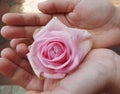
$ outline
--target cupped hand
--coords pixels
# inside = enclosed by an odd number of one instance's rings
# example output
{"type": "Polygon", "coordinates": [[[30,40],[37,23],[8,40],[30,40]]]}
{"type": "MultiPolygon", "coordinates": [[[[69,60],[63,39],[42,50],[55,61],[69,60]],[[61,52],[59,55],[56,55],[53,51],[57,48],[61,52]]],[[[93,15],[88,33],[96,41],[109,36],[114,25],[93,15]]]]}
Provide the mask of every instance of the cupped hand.
{"type": "Polygon", "coordinates": [[[0,73],[1,73],[10,79],[13,83],[21,86],[27,89],[27,90],[31,90],[42,91],[43,89],[43,83],[44,81],[39,79],[35,76],[29,63],[26,58],[22,57],[19,56],[16,52],[16,51],[10,48],[6,48],[1,51],[0,64],[0,73]]]}
{"type": "Polygon", "coordinates": [[[29,90],[28,91],[27,94],[100,94],[106,92],[112,94],[119,94],[120,92],[119,88],[120,86],[120,69],[120,65],[119,60],[120,62],[120,56],[117,55],[117,54],[110,50],[104,49],[97,49],[93,50],[88,54],[86,58],[80,66],[73,72],[67,75],[64,79],[58,80],[47,79],[41,80],[35,77],[28,65],[28,61],[23,58],[18,57],[18,55],[12,49],[8,48],[4,50],[3,49],[1,56],[3,57],[1,58],[0,59],[0,70],[3,74],[7,76],[16,83],[24,87],[29,90]],[[11,52],[11,54],[7,53],[10,52],[11,52]],[[19,63],[18,61],[19,59],[19,63]],[[9,72],[8,70],[9,68],[9,72]]]}
{"type": "MultiPolygon", "coordinates": [[[[12,39],[17,38],[17,40],[12,40],[11,45],[12,47],[16,47],[16,45],[21,43],[21,39],[18,38],[25,38],[25,43],[29,44],[31,43],[26,42],[26,38],[32,40],[32,37],[34,32],[36,28],[46,25],[53,16],[57,16],[63,23],[70,27],[87,29],[91,33],[93,37],[94,43],[93,47],[95,48],[102,47],[108,47],[119,44],[120,39],[119,38],[120,34],[119,29],[120,31],[120,25],[119,27],[120,21],[119,23],[120,13],[120,9],[112,5],[109,1],[109,0],[68,0],[64,0],[64,2],[60,0],[49,0],[39,4],[38,7],[42,13],[32,14],[13,14],[9,13],[4,15],[2,21],[8,25],[4,27],[3,27],[1,31],[3,36],[9,39],[12,39]]],[[[24,43],[24,39],[22,39],[22,43],[24,43]]]]}
{"type": "Polygon", "coordinates": [[[91,51],[83,62],[82,65],[79,66],[77,70],[65,77],[64,79],[60,80],[54,80],[46,79],[44,82],[44,88],[43,92],[33,91],[29,91],[25,94],[119,94],[120,92],[119,88],[120,84],[119,78],[120,80],[120,73],[119,75],[120,70],[119,65],[120,67],[119,59],[120,61],[120,56],[117,55],[117,54],[110,50],[104,49],[96,49],[91,51]]]}
{"type": "Polygon", "coordinates": [[[49,0],[45,2],[39,4],[39,8],[43,13],[51,15],[55,15],[65,24],[71,27],[80,28],[86,29],[92,34],[94,43],[93,47],[96,48],[104,47],[108,47],[116,45],[120,43],[119,41],[120,41],[119,37],[120,35],[120,21],[119,23],[120,15],[120,8],[113,6],[113,4],[109,1],[111,0],[71,0],[64,0],[64,2],[60,0],[49,0]],[[45,7],[46,6],[48,7],[45,7]]]}

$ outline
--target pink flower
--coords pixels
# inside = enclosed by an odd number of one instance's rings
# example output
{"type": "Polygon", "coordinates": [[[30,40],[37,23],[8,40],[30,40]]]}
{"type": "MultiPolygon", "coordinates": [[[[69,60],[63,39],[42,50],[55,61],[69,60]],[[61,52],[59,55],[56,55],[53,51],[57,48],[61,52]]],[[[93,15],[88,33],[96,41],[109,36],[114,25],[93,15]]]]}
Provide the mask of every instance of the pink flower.
{"type": "Polygon", "coordinates": [[[56,79],[60,79],[66,76],[66,74],[67,74],[74,70],[78,67],[85,56],[91,48],[92,44],[91,37],[89,33],[85,30],[72,28],[66,26],[62,23],[55,17],[42,29],[42,30],[35,35],[33,44],[32,44],[29,52],[27,55],[29,61],[36,75],[39,77],[43,76],[43,77],[47,78],[56,79]]]}

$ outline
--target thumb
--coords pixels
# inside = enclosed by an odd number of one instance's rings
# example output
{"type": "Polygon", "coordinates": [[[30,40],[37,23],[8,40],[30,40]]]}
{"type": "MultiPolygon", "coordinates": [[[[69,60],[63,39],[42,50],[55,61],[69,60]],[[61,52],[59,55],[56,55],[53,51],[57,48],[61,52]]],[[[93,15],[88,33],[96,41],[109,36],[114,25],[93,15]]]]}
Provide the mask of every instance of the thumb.
{"type": "Polygon", "coordinates": [[[79,0],[63,0],[65,1],[61,0],[46,0],[48,1],[40,2],[38,5],[39,10],[43,12],[44,13],[67,13],[72,11],[79,0]]]}

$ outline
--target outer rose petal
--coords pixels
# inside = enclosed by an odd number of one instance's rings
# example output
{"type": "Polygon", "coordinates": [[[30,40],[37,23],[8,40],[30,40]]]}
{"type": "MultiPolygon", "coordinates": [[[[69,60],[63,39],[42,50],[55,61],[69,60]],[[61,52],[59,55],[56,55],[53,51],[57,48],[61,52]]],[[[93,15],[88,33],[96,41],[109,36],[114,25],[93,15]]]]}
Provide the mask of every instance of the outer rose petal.
{"type": "MultiPolygon", "coordinates": [[[[58,31],[68,31],[63,33],[63,34],[67,34],[65,33],[69,34],[66,32],[70,32],[74,35],[75,33],[74,32],[76,32],[80,34],[78,35],[82,38],[90,37],[91,34],[87,32],[89,31],[83,29],[79,29],[73,28],[68,27],[65,25],[55,17],[42,29],[41,30],[41,31],[34,35],[34,39],[36,40],[37,39],[41,39],[38,37],[42,37],[42,34],[46,33],[44,32],[58,31]],[[72,31],[72,32],[71,32],[71,31],[72,31]]],[[[65,36],[68,37],[68,36],[69,35],[65,36]]],[[[43,37],[44,37],[44,36],[43,35],[43,37]]]]}
{"type": "MultiPolygon", "coordinates": [[[[43,76],[47,78],[56,79],[60,79],[64,77],[65,75],[78,67],[78,66],[90,49],[91,49],[92,45],[91,35],[88,32],[88,31],[81,29],[70,28],[66,26],[62,23],[55,17],[43,28],[43,29],[34,36],[34,40],[35,40],[31,46],[30,52],[27,55],[31,65],[35,73],[39,78],[42,73],[42,77],[43,76]],[[55,61],[54,60],[57,60],[58,62],[58,58],[56,59],[56,58],[52,60],[48,60],[44,58],[40,55],[37,55],[39,46],[40,45],[44,45],[42,50],[42,51],[45,50],[44,46],[47,46],[43,44],[46,44],[48,40],[49,43],[52,40],[56,40],[57,38],[63,42],[65,43],[66,47],[70,47],[71,53],[71,54],[67,61],[61,66],[61,65],[56,67],[51,63],[55,61]],[[37,42],[41,44],[36,44],[37,42]],[[50,64],[52,65],[49,65],[50,64]]],[[[69,52],[68,50],[68,54],[70,54],[69,52]]]]}
{"type": "Polygon", "coordinates": [[[88,53],[92,46],[92,40],[88,39],[90,40],[86,40],[81,43],[80,42],[79,49],[78,48],[79,52],[78,55],[82,57],[79,59],[76,55],[74,58],[74,64],[71,65],[68,70],[69,71],[73,70],[74,68],[78,66],[80,62],[84,59],[85,55],[88,53]],[[82,53],[82,54],[81,55],[81,53],[82,53]],[[79,60],[79,61],[78,62],[78,60],[79,60]]]}

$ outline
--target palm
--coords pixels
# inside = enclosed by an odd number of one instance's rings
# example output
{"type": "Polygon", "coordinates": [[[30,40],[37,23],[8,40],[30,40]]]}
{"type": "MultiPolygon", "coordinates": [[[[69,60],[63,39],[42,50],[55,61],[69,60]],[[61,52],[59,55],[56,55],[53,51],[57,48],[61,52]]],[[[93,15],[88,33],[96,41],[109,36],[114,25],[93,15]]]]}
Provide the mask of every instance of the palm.
{"type": "Polygon", "coordinates": [[[44,92],[43,90],[44,94],[46,92],[50,92],[47,94],[51,93],[49,94],[57,94],[55,93],[60,94],[69,94],[70,91],[72,93],[73,92],[73,94],[75,90],[77,93],[77,90],[78,92],[77,87],[79,87],[79,81],[78,83],[77,78],[79,74],[79,68],[78,70],[73,73],[72,73],[68,75],[63,79],[57,80],[45,79],[44,84],[44,92]],[[71,89],[69,89],[73,87],[74,88],[73,91],[71,89]]]}
{"type": "MultiPolygon", "coordinates": [[[[24,58],[19,56],[15,51],[10,48],[8,48],[4,49],[1,53],[1,57],[3,58],[0,58],[0,71],[14,82],[19,85],[29,90],[35,90],[33,91],[37,90],[40,91],[44,90],[46,92],[58,92],[54,90],[57,90],[58,88],[59,92],[63,92],[63,93],[59,93],[61,94],[65,94],[64,93],[64,91],[70,92],[66,90],[68,89],[66,88],[70,85],[71,85],[71,87],[74,82],[71,83],[71,80],[76,78],[74,77],[77,76],[73,74],[68,76],[61,80],[52,80],[48,79],[42,80],[38,79],[34,74],[29,64],[28,60],[27,60],[24,58]],[[5,67],[9,67],[8,66],[10,67],[8,72],[8,68],[5,67]]],[[[76,87],[78,86],[76,85],[75,85],[76,87]]]]}
{"type": "MultiPolygon", "coordinates": [[[[115,78],[120,76],[114,76],[119,68],[117,68],[116,66],[117,62],[117,58],[119,58],[120,57],[113,52],[109,50],[103,49],[93,50],[88,54],[86,58],[80,66],[74,71],[66,76],[64,79],[58,80],[45,79],[44,81],[39,79],[35,76],[34,75],[29,65],[28,61],[23,58],[19,57],[16,52],[9,48],[3,50],[1,54],[2,58],[0,58],[0,71],[16,83],[20,85],[33,92],[37,90],[39,92],[34,94],[40,94],[40,92],[43,92],[43,94],[71,94],[94,94],[98,94],[102,92],[105,91],[100,89],[107,88],[106,86],[115,86],[113,85],[114,83],[116,84],[115,80],[120,78],[115,78]],[[5,68],[9,66],[9,70],[8,72],[8,68],[5,68]],[[101,92],[97,92],[100,91],[102,91],[101,92]],[[111,83],[112,81],[112,85],[111,83]]],[[[29,94],[33,94],[34,93],[27,93],[29,94]]],[[[117,93],[117,90],[113,90],[116,91],[117,93]]],[[[119,67],[119,65],[117,66],[119,67]]],[[[117,94],[116,92],[115,94],[117,94]]],[[[119,60],[118,61],[119,63],[119,60]]],[[[119,83],[118,84],[119,86],[119,83]]],[[[119,92],[119,89],[118,90],[119,92]]]]}
{"type": "MultiPolygon", "coordinates": [[[[70,9],[70,12],[65,15],[66,14],[63,14],[57,15],[60,20],[65,24],[71,27],[80,28],[86,29],[91,32],[94,42],[94,48],[100,47],[104,47],[113,46],[113,45],[117,43],[116,42],[119,37],[120,36],[113,36],[117,33],[119,33],[119,26],[117,26],[117,24],[112,23],[112,21],[115,11],[115,7],[106,0],[105,2],[104,2],[100,0],[82,0],[84,1],[77,0],[79,1],[71,11],[70,9]],[[110,39],[109,37],[111,37],[111,41],[110,39]],[[114,40],[114,41],[112,40],[113,38],[114,40]],[[112,43],[110,42],[113,41],[112,43]],[[94,7],[93,5],[94,3],[94,7]]],[[[47,13],[51,12],[49,10],[47,11],[46,9],[46,11],[42,9],[40,9],[44,11],[43,12],[47,13]]],[[[58,12],[60,11],[56,9],[58,12]]],[[[71,6],[69,5],[68,5],[69,7],[71,6]]],[[[72,6],[72,1],[71,4],[72,6]]],[[[53,13],[54,15],[54,12],[53,13]]]]}
{"type": "MultiPolygon", "coordinates": [[[[8,26],[1,30],[2,31],[2,35],[6,37],[7,38],[12,38],[10,39],[17,38],[32,38],[33,33],[37,27],[37,26],[39,27],[47,24],[50,19],[51,19],[53,15],[57,16],[62,22],[68,26],[77,28],[81,28],[86,29],[91,32],[94,42],[94,48],[103,47],[109,47],[118,44],[119,35],[119,31],[120,29],[118,25],[117,27],[117,23],[115,23],[113,19],[115,19],[114,17],[116,14],[116,8],[110,3],[106,0],[102,1],[103,0],[72,0],[74,1],[69,0],[65,0],[65,2],[61,2],[60,0],[56,1],[57,0],[48,0],[47,3],[43,3],[39,5],[39,9],[44,13],[47,13],[45,14],[26,14],[22,15],[18,14],[12,14],[4,16],[3,19],[4,22],[9,25],[15,25],[15,27],[8,26]],[[21,25],[25,27],[18,27],[21,25]],[[6,31],[10,30],[9,31],[9,32],[6,31]],[[43,7],[46,6],[48,7],[43,7]]],[[[12,41],[12,46],[15,46],[21,42],[17,40],[17,44],[16,41],[12,41]]]]}
{"type": "Polygon", "coordinates": [[[61,93],[64,94],[64,92],[66,90],[66,87],[62,87],[62,82],[64,82],[66,80],[66,78],[62,80],[51,80],[51,79],[45,79],[45,81],[44,81],[44,88],[43,91],[45,93],[47,92],[47,93],[49,94],[49,93],[53,93],[53,92],[58,94],[57,92],[59,92],[61,94],[61,93]],[[48,92],[50,92],[48,93],[48,92]]]}
{"type": "MultiPolygon", "coordinates": [[[[108,88],[105,86],[115,86],[113,84],[109,84],[112,82],[110,81],[115,81],[114,77],[113,79],[114,71],[116,70],[115,66],[116,62],[114,62],[114,56],[117,57],[119,56],[115,54],[115,53],[109,50],[103,49],[97,49],[99,50],[95,50],[91,51],[81,65],[82,66],[79,66],[77,70],[76,70],[72,73],[65,77],[64,79],[58,80],[45,79],[44,82],[44,87],[42,93],[43,94],[100,94],[106,92],[106,90],[103,88],[108,88]],[[110,73],[108,72],[111,71],[110,73]]],[[[27,94],[34,94],[32,93],[28,91],[29,93],[27,94]]],[[[40,92],[36,93],[35,94],[40,94],[40,92]]],[[[108,90],[107,90],[108,93],[110,91],[108,90]]],[[[34,93],[34,90],[33,91],[34,93]]]]}
{"type": "MultiPolygon", "coordinates": [[[[95,24],[93,19],[93,22],[95,25],[92,24],[93,25],[85,23],[85,26],[79,25],[81,26],[77,25],[80,23],[70,23],[65,21],[68,19],[66,19],[63,21],[63,17],[64,18],[67,18],[63,16],[65,15],[57,15],[59,19],[64,22],[64,24],[65,24],[71,27],[76,27],[81,29],[82,28],[86,29],[85,28],[92,34],[92,37],[94,41],[94,46],[93,44],[94,48],[107,47],[113,46],[118,43],[116,42],[119,40],[117,40],[119,37],[119,27],[115,26],[113,25],[115,24],[108,23],[110,22],[104,23],[101,25],[100,24],[104,21],[107,19],[104,19],[100,21],[96,21],[96,22],[95,24]],[[116,32],[116,35],[118,32],[118,36],[114,36],[116,32]],[[101,23],[97,23],[100,22],[101,22],[101,23]],[[112,44],[111,42],[112,40],[112,44]]],[[[74,20],[71,22],[75,22],[74,20]]],[[[92,21],[90,22],[91,23],[92,23],[92,21]]]]}

